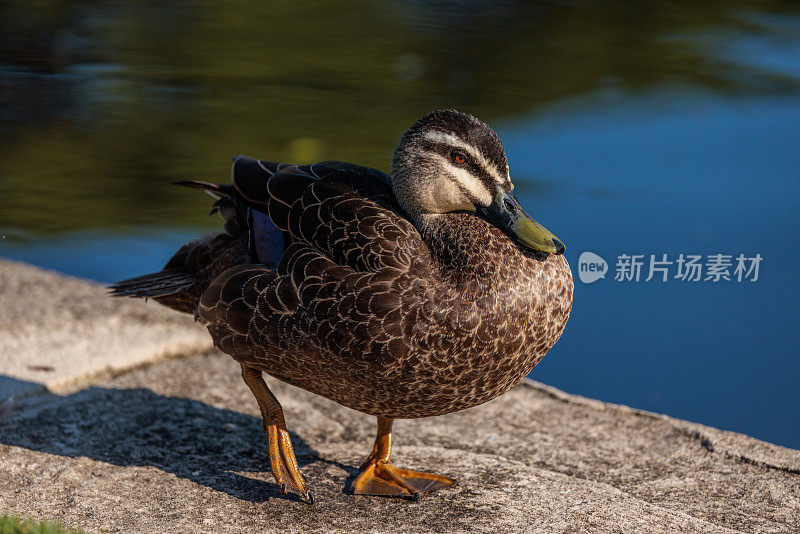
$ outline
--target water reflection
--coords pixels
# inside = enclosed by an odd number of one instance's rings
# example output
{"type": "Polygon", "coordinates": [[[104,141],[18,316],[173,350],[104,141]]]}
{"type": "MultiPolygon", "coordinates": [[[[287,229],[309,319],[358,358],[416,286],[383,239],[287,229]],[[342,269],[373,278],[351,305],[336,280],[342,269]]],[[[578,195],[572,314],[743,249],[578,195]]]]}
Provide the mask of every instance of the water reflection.
{"type": "Polygon", "coordinates": [[[247,152],[281,160],[327,158],[348,159],[383,168],[398,136],[415,118],[435,107],[450,106],[469,111],[489,121],[513,117],[564,97],[610,86],[633,91],[679,81],[725,91],[785,92],[796,87],[797,80],[761,64],[722,58],[718,36],[735,32],[755,38],[771,34],[771,25],[750,13],[778,15],[797,11],[789,3],[741,1],[717,5],[677,2],[638,5],[625,2],[497,2],[489,9],[484,3],[424,2],[292,3],[286,6],[244,1],[223,6],[210,2],[114,2],[4,3],[0,23],[0,181],[0,227],[49,232],[148,224],[209,224],[200,214],[200,199],[191,200],[166,185],[170,180],[186,178],[224,178],[229,156],[247,152]]]}

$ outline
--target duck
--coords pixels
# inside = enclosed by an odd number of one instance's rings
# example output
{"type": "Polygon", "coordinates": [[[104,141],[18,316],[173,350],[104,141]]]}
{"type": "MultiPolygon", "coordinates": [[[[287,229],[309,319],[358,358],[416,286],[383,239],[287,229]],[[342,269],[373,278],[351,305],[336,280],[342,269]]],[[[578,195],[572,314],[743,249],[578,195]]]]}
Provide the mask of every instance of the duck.
{"type": "Polygon", "coordinates": [[[191,180],[174,183],[208,192],[215,200],[211,210],[224,218],[224,231],[184,244],[160,271],[110,285],[112,295],[152,299],[177,311],[193,314],[208,330],[216,347],[239,363],[243,380],[258,403],[267,439],[271,473],[283,494],[292,493],[311,503],[315,497],[299,468],[281,405],[264,380],[264,374],[377,418],[376,439],[349,488],[352,494],[391,496],[417,500],[427,493],[458,484],[448,476],[396,467],[391,461],[393,420],[438,416],[479,405],[498,397],[523,380],[563,334],[572,307],[573,282],[563,243],[525,212],[514,193],[506,153],[496,131],[474,116],[449,108],[425,114],[404,133],[392,157],[390,173],[338,160],[307,164],[276,163],[245,156],[234,157],[230,185],[191,180]]]}

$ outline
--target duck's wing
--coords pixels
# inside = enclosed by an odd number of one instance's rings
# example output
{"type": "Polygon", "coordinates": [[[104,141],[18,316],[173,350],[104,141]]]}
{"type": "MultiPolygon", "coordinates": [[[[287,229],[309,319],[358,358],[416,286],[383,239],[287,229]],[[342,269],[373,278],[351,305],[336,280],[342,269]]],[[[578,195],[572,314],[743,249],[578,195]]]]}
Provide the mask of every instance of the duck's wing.
{"type": "Polygon", "coordinates": [[[327,161],[305,165],[297,165],[264,160],[242,155],[233,158],[231,177],[233,185],[245,199],[255,205],[265,205],[270,198],[265,185],[275,173],[298,175],[355,190],[370,198],[381,197],[386,200],[391,200],[393,196],[389,177],[376,169],[339,161],[327,161]]]}
{"type": "Polygon", "coordinates": [[[270,172],[266,188],[258,187],[256,178],[241,179],[234,169],[234,185],[250,202],[264,205],[271,221],[291,239],[275,271],[261,265],[244,265],[222,273],[202,296],[198,311],[199,318],[207,322],[218,346],[242,362],[255,367],[263,367],[269,355],[288,351],[301,358],[303,354],[332,354],[357,359],[399,355],[408,349],[402,339],[404,325],[411,319],[422,296],[419,284],[432,274],[432,263],[427,246],[414,226],[401,214],[394,198],[388,176],[374,169],[338,162],[327,162],[305,166],[280,166],[264,162],[255,167],[248,161],[252,176],[270,172]]]}

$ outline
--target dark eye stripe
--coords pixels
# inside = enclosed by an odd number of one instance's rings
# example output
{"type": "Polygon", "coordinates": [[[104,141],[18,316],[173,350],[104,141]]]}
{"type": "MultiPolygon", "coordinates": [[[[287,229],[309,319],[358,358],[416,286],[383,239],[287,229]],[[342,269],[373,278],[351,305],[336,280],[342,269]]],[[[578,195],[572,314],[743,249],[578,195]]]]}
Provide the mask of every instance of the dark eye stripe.
{"type": "MultiPolygon", "coordinates": [[[[423,144],[424,148],[441,156],[450,162],[452,152],[457,151],[463,153],[467,158],[467,163],[459,167],[468,169],[474,176],[478,178],[491,194],[494,194],[495,187],[497,183],[490,169],[478,164],[468,153],[464,152],[462,148],[447,143],[430,140],[425,140],[423,144]]],[[[496,171],[503,182],[503,174],[496,171]]]]}

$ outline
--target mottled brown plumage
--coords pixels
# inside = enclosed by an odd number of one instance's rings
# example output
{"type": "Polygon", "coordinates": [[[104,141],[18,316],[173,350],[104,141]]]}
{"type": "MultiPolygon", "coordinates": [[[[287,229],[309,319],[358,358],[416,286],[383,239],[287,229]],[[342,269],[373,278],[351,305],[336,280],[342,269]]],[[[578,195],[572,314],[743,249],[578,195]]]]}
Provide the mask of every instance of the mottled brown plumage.
{"type": "Polygon", "coordinates": [[[485,191],[468,190],[498,186],[501,195],[510,185],[503,149],[493,131],[475,118],[452,111],[439,111],[424,118],[405,135],[393,163],[394,180],[376,170],[335,161],[305,166],[277,164],[239,157],[234,164],[233,187],[200,184],[220,199],[214,204],[227,220],[225,234],[185,245],[165,267],[159,287],[157,274],[117,284],[116,293],[152,297],[165,305],[193,314],[207,325],[216,346],[236,359],[244,370],[257,370],[383,420],[432,416],[475,406],[503,394],[526,376],[560,337],[571,310],[573,286],[570,270],[563,256],[529,249],[473,211],[434,209],[446,201],[399,186],[437,172],[455,177],[435,187],[458,185],[448,195],[462,205],[461,191],[480,210],[485,191]],[[283,235],[283,251],[268,258],[253,245],[260,235],[253,221],[263,211],[283,235]],[[462,177],[459,163],[447,163],[445,172],[434,168],[448,157],[454,141],[443,132],[467,144],[471,175],[462,177]],[[423,177],[414,174],[415,169],[427,169],[423,177]]]}

